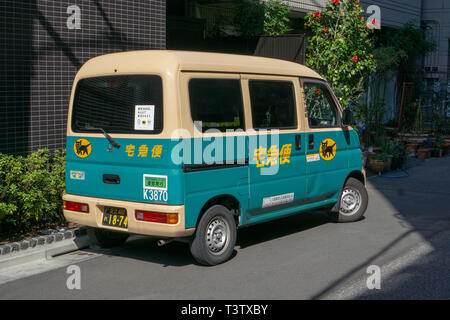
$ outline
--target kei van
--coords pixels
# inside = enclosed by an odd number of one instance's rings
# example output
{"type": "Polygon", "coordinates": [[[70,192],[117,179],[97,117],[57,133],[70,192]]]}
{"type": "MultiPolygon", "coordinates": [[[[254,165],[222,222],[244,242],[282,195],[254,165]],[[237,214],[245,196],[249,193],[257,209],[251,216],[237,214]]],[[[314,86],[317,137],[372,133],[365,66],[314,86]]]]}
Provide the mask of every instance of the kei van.
{"type": "Polygon", "coordinates": [[[174,239],[188,242],[193,256],[200,264],[215,265],[230,259],[236,242],[237,229],[318,208],[328,209],[339,222],[359,221],[367,208],[368,198],[358,136],[351,126],[351,112],[343,110],[328,84],[315,71],[296,63],[260,57],[211,53],[156,50],[118,53],[100,56],[86,62],[75,76],[69,107],[67,131],[66,193],[63,198],[66,220],[91,227],[88,234],[101,246],[109,247],[124,244],[129,234],[151,235],[164,243],[174,239]]]}

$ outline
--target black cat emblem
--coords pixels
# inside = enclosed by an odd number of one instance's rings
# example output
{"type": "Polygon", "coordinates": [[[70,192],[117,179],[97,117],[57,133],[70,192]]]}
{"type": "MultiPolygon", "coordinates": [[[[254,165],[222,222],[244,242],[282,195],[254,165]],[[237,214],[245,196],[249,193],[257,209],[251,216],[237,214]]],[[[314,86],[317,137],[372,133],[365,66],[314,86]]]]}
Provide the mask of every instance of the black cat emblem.
{"type": "Polygon", "coordinates": [[[329,138],[326,138],[328,139],[324,139],[321,143],[320,150],[320,155],[323,159],[328,161],[333,159],[335,157],[337,149],[337,146],[335,141],[329,138]]]}
{"type": "Polygon", "coordinates": [[[76,155],[80,158],[85,158],[89,156],[92,150],[92,148],[91,143],[87,140],[82,138],[77,140],[76,140],[74,144],[74,151],[76,155]]]}

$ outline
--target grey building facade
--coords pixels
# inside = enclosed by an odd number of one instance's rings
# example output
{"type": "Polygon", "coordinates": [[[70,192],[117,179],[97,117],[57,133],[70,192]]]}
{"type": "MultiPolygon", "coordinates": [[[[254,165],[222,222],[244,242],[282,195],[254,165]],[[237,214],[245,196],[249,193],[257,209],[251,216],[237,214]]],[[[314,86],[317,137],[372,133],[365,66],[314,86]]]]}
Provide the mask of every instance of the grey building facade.
{"type": "MultiPolygon", "coordinates": [[[[428,37],[436,43],[436,50],[424,57],[423,64],[423,69],[425,78],[427,97],[425,104],[431,104],[431,100],[437,101],[437,105],[441,104],[442,110],[440,111],[450,117],[450,107],[448,107],[448,102],[450,98],[450,0],[360,0],[361,5],[366,9],[373,5],[380,7],[381,21],[381,28],[399,28],[411,21],[427,30],[428,37]]],[[[324,10],[327,0],[290,0],[284,2],[294,11],[294,15],[303,16],[306,12],[324,10]]],[[[390,88],[388,88],[388,99],[391,106],[395,105],[395,97],[398,93],[399,88],[395,88],[395,79],[392,79],[390,88]]],[[[389,113],[388,117],[392,118],[395,112],[393,106],[386,111],[389,113]]],[[[370,12],[366,12],[366,16],[370,15],[370,12]]]]}

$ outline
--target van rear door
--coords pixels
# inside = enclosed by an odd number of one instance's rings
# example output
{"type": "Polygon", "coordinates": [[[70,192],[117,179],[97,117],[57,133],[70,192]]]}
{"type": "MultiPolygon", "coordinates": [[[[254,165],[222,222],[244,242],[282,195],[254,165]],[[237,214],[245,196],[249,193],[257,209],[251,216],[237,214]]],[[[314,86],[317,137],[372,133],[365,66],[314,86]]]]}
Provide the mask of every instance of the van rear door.
{"type": "Polygon", "coordinates": [[[172,147],[170,139],[162,139],[160,134],[163,130],[163,90],[161,77],[157,75],[116,75],[80,79],[77,84],[69,117],[72,134],[67,137],[66,193],[72,194],[112,199],[167,204],[183,204],[181,191],[175,188],[169,189],[169,185],[180,186],[181,172],[171,160],[171,151],[172,147]],[[108,134],[113,139],[106,139],[108,134]]]}

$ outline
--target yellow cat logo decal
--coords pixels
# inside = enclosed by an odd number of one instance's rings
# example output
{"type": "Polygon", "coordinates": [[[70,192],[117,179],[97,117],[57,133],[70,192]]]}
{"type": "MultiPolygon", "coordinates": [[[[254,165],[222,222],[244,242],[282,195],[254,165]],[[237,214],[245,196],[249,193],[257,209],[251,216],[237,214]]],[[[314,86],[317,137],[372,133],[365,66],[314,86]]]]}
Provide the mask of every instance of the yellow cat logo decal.
{"type": "Polygon", "coordinates": [[[82,138],[77,140],[76,140],[74,144],[74,151],[76,155],[80,158],[85,158],[89,156],[92,150],[92,148],[91,143],[87,140],[82,138]]]}
{"type": "Polygon", "coordinates": [[[335,141],[329,138],[328,138],[326,139],[325,139],[321,142],[319,154],[320,154],[321,158],[327,161],[333,160],[332,159],[336,156],[337,146],[335,141]]]}

